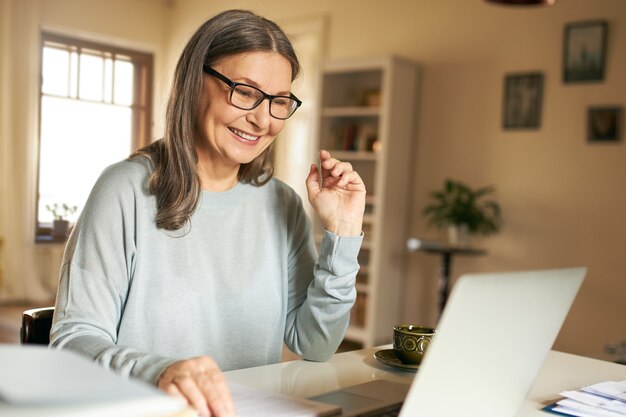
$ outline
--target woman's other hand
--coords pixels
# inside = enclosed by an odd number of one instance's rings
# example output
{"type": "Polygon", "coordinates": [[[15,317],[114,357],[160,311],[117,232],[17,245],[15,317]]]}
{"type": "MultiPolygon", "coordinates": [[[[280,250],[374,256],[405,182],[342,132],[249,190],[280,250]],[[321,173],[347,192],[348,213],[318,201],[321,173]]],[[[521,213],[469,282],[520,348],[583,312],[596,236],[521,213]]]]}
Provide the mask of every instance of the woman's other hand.
{"type": "Polygon", "coordinates": [[[175,362],[164,370],[157,383],[157,387],[172,395],[183,397],[191,406],[197,410],[200,416],[230,417],[235,415],[233,401],[225,377],[215,362],[208,355],[175,362]]]}
{"type": "Polygon", "coordinates": [[[361,234],[365,204],[366,188],[359,174],[355,171],[350,163],[340,161],[332,157],[327,150],[320,151],[321,181],[318,168],[315,164],[311,165],[309,174],[306,180],[306,184],[309,200],[327,230],[340,236],[357,236],[361,234]]]}

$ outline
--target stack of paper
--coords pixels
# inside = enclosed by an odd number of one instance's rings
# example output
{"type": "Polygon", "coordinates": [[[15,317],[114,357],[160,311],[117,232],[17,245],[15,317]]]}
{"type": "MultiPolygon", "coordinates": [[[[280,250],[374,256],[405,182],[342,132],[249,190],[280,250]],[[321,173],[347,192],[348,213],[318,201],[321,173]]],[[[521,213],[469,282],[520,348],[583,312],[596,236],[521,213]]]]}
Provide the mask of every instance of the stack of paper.
{"type": "Polygon", "coordinates": [[[558,414],[581,417],[626,417],[626,380],[617,382],[609,381],[588,386],[576,391],[565,391],[560,393],[564,398],[556,403],[545,407],[544,410],[558,414]]]}

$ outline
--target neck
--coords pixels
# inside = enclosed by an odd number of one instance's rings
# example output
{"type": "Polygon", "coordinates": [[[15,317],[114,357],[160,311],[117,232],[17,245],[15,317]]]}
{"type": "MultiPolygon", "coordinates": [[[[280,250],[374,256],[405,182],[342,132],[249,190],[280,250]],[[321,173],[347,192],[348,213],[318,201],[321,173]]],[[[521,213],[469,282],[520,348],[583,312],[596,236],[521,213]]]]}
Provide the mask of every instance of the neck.
{"type": "Polygon", "coordinates": [[[238,174],[240,165],[235,163],[229,164],[220,164],[205,155],[203,155],[199,152],[198,154],[199,158],[197,166],[197,170],[202,190],[213,192],[221,192],[226,191],[234,187],[238,182],[238,174]]]}
{"type": "Polygon", "coordinates": [[[204,179],[201,175],[200,180],[202,190],[212,192],[222,192],[227,191],[231,189],[238,183],[238,179],[236,176],[232,179],[217,180],[213,178],[204,179]]]}

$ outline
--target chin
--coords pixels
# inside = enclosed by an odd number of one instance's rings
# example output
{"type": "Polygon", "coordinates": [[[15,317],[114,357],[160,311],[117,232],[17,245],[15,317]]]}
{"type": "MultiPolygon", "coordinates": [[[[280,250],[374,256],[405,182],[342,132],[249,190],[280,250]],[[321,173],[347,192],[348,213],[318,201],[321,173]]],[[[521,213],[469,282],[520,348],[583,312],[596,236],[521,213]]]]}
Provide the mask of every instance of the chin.
{"type": "Polygon", "coordinates": [[[256,153],[253,155],[248,155],[242,154],[230,155],[229,159],[233,162],[239,164],[248,164],[258,157],[261,153],[257,154],[256,153]]]}
{"type": "Polygon", "coordinates": [[[250,149],[246,151],[242,152],[237,152],[231,155],[233,157],[232,160],[237,162],[241,164],[246,164],[251,162],[267,151],[269,145],[262,146],[262,150],[259,152],[256,151],[256,149],[250,149]]]}

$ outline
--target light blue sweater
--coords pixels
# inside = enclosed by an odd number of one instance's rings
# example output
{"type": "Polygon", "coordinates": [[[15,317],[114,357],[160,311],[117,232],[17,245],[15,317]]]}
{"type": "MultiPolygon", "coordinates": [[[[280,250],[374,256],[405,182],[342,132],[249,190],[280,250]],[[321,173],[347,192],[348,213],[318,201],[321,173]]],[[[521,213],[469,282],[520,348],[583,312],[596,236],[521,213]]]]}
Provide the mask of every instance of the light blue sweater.
{"type": "Polygon", "coordinates": [[[67,244],[61,271],[50,345],[75,350],[120,373],[155,383],[163,370],[176,360],[202,355],[210,355],[224,371],[273,363],[280,361],[283,341],[293,352],[309,360],[324,361],[332,355],[343,338],[349,319],[349,311],[355,300],[355,279],[358,268],[357,257],[363,237],[340,237],[329,232],[324,233],[319,259],[309,223],[297,194],[285,184],[275,179],[260,187],[240,183],[229,191],[218,193],[202,192],[201,201],[186,228],[173,232],[158,229],[155,223],[156,199],[147,191],[149,172],[147,160],[139,158],[118,163],[105,170],[97,182],[67,244]]]}

